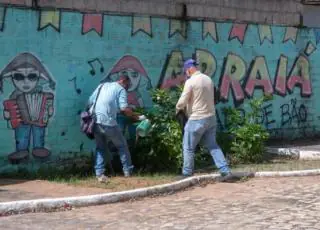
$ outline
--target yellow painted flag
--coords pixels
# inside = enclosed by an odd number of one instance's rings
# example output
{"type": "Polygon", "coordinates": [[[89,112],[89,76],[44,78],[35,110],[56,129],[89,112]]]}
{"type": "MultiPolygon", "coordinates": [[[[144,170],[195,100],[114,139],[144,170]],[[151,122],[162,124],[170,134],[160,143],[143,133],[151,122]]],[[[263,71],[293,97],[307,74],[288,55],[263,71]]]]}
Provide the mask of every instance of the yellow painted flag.
{"type": "Polygon", "coordinates": [[[296,43],[298,31],[298,28],[292,27],[287,27],[286,30],[285,35],[283,41],[284,43],[290,40],[292,40],[293,43],[296,43]]]}
{"type": "Polygon", "coordinates": [[[179,34],[184,38],[188,37],[187,36],[187,25],[185,21],[178,20],[174,19],[170,19],[169,32],[169,38],[173,37],[174,35],[178,33],[179,34]]]}
{"type": "Polygon", "coordinates": [[[216,24],[215,22],[205,21],[204,20],[203,25],[202,37],[203,41],[207,36],[209,36],[216,42],[218,42],[218,36],[217,31],[216,24]]]}
{"type": "Polygon", "coordinates": [[[268,25],[259,25],[259,33],[260,43],[261,45],[264,41],[265,40],[269,40],[269,42],[273,43],[273,39],[271,27],[268,25]]]}
{"type": "Polygon", "coordinates": [[[43,10],[45,11],[40,11],[39,29],[40,30],[44,29],[49,26],[52,26],[55,30],[59,32],[60,30],[60,19],[61,21],[60,15],[60,11],[54,10],[49,10],[51,11],[43,10]]]}
{"type": "Polygon", "coordinates": [[[133,36],[139,32],[143,32],[144,33],[150,37],[152,37],[152,30],[151,17],[147,17],[133,16],[132,21],[132,34],[133,36]]]}

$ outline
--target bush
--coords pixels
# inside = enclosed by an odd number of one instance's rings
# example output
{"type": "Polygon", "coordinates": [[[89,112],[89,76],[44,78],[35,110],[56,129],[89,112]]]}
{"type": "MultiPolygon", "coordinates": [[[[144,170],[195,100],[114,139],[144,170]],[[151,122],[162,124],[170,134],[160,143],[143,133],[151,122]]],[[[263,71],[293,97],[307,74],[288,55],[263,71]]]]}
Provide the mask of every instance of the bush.
{"type": "Polygon", "coordinates": [[[150,111],[139,111],[145,113],[150,120],[153,126],[150,134],[148,137],[140,138],[134,148],[132,156],[134,164],[143,171],[153,172],[158,171],[176,171],[181,168],[182,160],[182,134],[181,129],[175,118],[175,106],[182,90],[181,88],[176,88],[178,89],[168,91],[168,90],[157,89],[151,92],[154,108],[150,111]]]}
{"type": "Polygon", "coordinates": [[[244,118],[238,109],[232,108],[226,110],[227,120],[227,133],[231,136],[232,140],[230,145],[231,159],[232,163],[257,163],[262,161],[264,153],[264,149],[265,143],[269,138],[269,134],[265,128],[260,124],[258,123],[258,119],[260,116],[260,111],[262,103],[270,98],[267,97],[263,97],[258,99],[254,99],[249,102],[251,112],[250,110],[244,118]]]}
{"type": "MultiPolygon", "coordinates": [[[[148,137],[140,138],[137,143],[133,148],[132,158],[135,165],[138,168],[142,171],[149,172],[165,171],[168,172],[177,172],[181,169],[183,160],[182,139],[182,131],[180,126],[175,117],[176,110],[175,109],[176,104],[182,92],[182,87],[171,90],[156,89],[151,92],[154,108],[150,111],[136,111],[146,114],[151,121],[153,125],[152,131],[148,137]]],[[[195,157],[195,164],[201,167],[205,167],[209,164],[212,165],[211,155],[206,152],[204,148],[197,146],[195,157]]]]}
{"type": "MultiPolygon", "coordinates": [[[[151,120],[153,127],[148,137],[140,138],[136,144],[132,145],[132,159],[136,167],[142,171],[147,172],[168,171],[178,172],[181,168],[183,159],[182,140],[182,133],[181,128],[175,118],[175,106],[182,91],[182,88],[177,88],[173,90],[156,89],[151,93],[154,106],[151,111],[137,111],[144,113],[151,120]]],[[[268,133],[262,125],[258,124],[257,120],[260,116],[260,110],[262,103],[268,98],[253,99],[249,103],[251,111],[247,113],[246,117],[242,117],[240,111],[234,108],[230,108],[226,110],[227,122],[227,131],[218,133],[217,137],[217,141],[225,153],[231,153],[230,159],[232,163],[255,163],[261,161],[264,153],[264,143],[269,137],[268,133]]],[[[203,147],[198,147],[195,156],[195,165],[199,167],[212,166],[212,158],[203,147]]]]}

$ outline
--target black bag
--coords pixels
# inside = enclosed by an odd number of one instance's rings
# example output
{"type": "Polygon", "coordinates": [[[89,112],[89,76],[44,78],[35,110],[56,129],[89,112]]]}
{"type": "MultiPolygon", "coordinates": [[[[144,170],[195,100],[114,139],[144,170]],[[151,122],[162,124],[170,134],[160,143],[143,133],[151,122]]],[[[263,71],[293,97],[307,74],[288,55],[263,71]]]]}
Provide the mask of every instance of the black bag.
{"type": "Polygon", "coordinates": [[[176,119],[180,126],[182,131],[182,136],[184,133],[184,128],[188,120],[188,119],[185,113],[183,112],[185,111],[180,110],[176,115],[176,119]]]}
{"type": "MultiPolygon", "coordinates": [[[[188,119],[185,113],[183,113],[185,112],[180,110],[176,115],[176,119],[180,126],[182,131],[182,137],[184,134],[184,128],[188,120],[188,119]]],[[[199,143],[196,147],[196,151],[199,151],[200,149],[199,143]]]]}

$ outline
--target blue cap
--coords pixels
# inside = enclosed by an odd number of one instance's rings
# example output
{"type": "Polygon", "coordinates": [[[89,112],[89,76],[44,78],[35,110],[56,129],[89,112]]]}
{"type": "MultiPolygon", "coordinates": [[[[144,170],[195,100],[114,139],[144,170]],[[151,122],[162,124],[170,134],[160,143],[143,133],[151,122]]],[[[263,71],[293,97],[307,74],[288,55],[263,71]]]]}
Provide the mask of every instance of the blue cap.
{"type": "Polygon", "coordinates": [[[185,61],[184,64],[184,72],[187,72],[185,71],[192,67],[196,67],[197,66],[197,62],[193,59],[189,59],[185,61]]]}

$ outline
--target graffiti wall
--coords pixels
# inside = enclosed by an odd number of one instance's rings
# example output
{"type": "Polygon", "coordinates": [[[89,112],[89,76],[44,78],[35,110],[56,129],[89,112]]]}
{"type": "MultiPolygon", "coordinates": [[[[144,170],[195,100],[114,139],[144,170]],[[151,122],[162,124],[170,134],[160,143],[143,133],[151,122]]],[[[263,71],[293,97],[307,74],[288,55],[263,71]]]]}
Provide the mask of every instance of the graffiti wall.
{"type": "MultiPolygon", "coordinates": [[[[200,21],[183,22],[178,20],[160,18],[90,14],[74,12],[34,10],[13,8],[2,6],[0,10],[0,99],[1,103],[0,130],[1,137],[0,148],[0,173],[23,164],[29,167],[59,160],[70,154],[89,153],[95,145],[79,131],[79,114],[86,104],[87,99],[100,82],[116,80],[123,75],[129,76],[131,83],[127,98],[132,108],[152,107],[149,90],[153,88],[163,88],[170,89],[182,84],[185,79],[182,73],[182,61],[193,56],[199,61],[201,70],[212,78],[215,84],[217,113],[220,129],[224,129],[225,123],[224,107],[237,107],[245,114],[248,109],[248,102],[253,98],[269,94],[273,99],[265,103],[261,109],[260,121],[275,138],[293,138],[311,136],[319,134],[320,104],[315,100],[319,94],[320,60],[319,46],[320,34],[318,29],[303,29],[277,26],[200,21]]],[[[134,136],[134,126],[128,124],[123,117],[119,117],[120,124],[128,138],[134,136]]]]}

